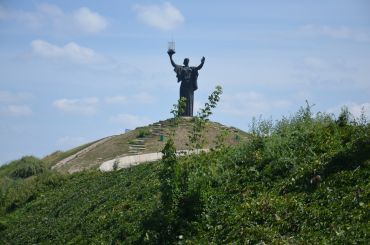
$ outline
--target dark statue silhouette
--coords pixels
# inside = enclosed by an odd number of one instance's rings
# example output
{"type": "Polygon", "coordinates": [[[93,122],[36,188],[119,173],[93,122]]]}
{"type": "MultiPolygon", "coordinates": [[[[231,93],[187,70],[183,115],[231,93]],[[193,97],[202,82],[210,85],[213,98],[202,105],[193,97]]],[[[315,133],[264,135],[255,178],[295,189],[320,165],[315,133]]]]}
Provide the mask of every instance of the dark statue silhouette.
{"type": "Polygon", "coordinates": [[[186,100],[186,104],[184,112],[181,116],[187,116],[192,117],[193,115],[194,93],[194,91],[198,89],[197,80],[198,76],[198,72],[203,66],[205,61],[205,57],[202,57],[200,66],[194,67],[189,67],[189,59],[185,58],[183,62],[184,66],[178,65],[173,61],[172,57],[175,52],[173,49],[169,49],[167,53],[168,53],[172,65],[176,74],[177,78],[177,82],[181,81],[180,90],[180,98],[184,97],[186,100]]]}

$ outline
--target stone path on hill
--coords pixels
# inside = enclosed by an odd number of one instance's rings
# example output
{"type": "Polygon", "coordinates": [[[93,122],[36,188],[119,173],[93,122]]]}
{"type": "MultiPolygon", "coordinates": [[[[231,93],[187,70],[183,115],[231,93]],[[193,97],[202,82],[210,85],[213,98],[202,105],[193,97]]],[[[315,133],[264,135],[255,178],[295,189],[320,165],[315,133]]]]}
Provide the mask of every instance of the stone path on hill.
{"type": "MultiPolygon", "coordinates": [[[[100,171],[105,172],[116,170],[124,168],[128,168],[134,166],[147,162],[152,162],[161,159],[163,155],[160,151],[156,153],[151,153],[136,155],[120,157],[110,160],[107,161],[102,163],[99,168],[100,171]]],[[[180,156],[186,154],[198,154],[202,152],[209,152],[209,149],[200,149],[196,150],[185,150],[177,151],[177,155],[180,156]]]]}
{"type": "Polygon", "coordinates": [[[64,165],[68,163],[70,161],[80,156],[81,155],[86,153],[93,149],[99,145],[107,141],[113,137],[115,136],[110,136],[105,138],[104,138],[85,148],[70,156],[58,162],[58,163],[51,167],[52,169],[59,168],[64,165]]]}
{"type": "Polygon", "coordinates": [[[152,133],[154,136],[158,136],[163,135],[163,131],[162,124],[160,123],[154,123],[152,127],[152,133]]]}
{"type": "Polygon", "coordinates": [[[161,135],[166,136],[166,133],[165,133],[161,123],[158,122],[151,125],[150,133],[151,134],[145,137],[139,137],[128,142],[129,147],[129,151],[124,156],[140,155],[141,154],[147,149],[146,146],[147,141],[151,138],[157,138],[159,139],[161,135]]]}

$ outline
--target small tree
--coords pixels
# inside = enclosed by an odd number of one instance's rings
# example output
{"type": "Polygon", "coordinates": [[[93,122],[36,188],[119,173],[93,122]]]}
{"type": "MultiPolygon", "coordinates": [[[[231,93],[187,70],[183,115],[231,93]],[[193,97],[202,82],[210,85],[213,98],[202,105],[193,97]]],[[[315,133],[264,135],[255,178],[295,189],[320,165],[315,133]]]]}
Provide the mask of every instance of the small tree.
{"type": "Polygon", "coordinates": [[[193,125],[191,133],[189,137],[190,144],[189,145],[191,149],[201,149],[204,145],[206,142],[203,135],[204,129],[205,131],[206,124],[209,120],[209,116],[212,115],[212,109],[214,109],[217,105],[220,99],[220,95],[221,95],[223,91],[221,86],[216,86],[215,90],[208,98],[208,102],[205,103],[204,108],[201,108],[193,119],[193,125]]]}

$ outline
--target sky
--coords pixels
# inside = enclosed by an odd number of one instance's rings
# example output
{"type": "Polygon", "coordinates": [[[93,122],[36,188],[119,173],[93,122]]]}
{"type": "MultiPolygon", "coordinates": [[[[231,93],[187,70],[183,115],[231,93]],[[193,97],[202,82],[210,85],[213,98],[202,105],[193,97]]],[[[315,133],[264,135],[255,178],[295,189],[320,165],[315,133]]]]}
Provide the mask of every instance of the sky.
{"type": "Polygon", "coordinates": [[[370,0],[251,1],[243,0],[228,1],[214,0],[194,1],[132,1],[128,0],[78,1],[0,0],[0,165],[25,155],[45,156],[57,150],[65,150],[88,142],[171,117],[170,112],[179,95],[179,85],[166,52],[169,40],[176,43],[175,63],[182,64],[183,58],[190,57],[190,66],[199,66],[202,55],[206,57],[205,65],[199,73],[198,84],[199,89],[195,92],[195,109],[200,108],[217,85],[222,85],[224,92],[211,120],[248,131],[253,116],[276,119],[293,114],[308,101],[316,112],[338,113],[343,106],[347,106],[354,116],[359,116],[363,110],[366,116],[370,116],[370,0]]]}

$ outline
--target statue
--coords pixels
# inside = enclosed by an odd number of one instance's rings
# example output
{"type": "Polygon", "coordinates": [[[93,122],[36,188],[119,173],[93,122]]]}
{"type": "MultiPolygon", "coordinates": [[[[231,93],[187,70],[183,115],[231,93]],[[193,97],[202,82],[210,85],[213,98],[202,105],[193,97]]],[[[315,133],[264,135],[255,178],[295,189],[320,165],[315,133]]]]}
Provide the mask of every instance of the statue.
{"type": "Polygon", "coordinates": [[[171,63],[176,73],[177,78],[177,82],[181,81],[180,90],[180,98],[184,97],[186,100],[186,104],[184,112],[182,116],[187,116],[192,117],[193,115],[194,93],[194,91],[198,89],[197,80],[198,76],[198,72],[203,66],[205,61],[205,57],[202,57],[200,66],[194,67],[189,67],[189,59],[185,58],[183,62],[184,66],[178,65],[173,61],[172,57],[175,53],[174,49],[169,48],[168,52],[167,52],[170,58],[171,63]]]}

